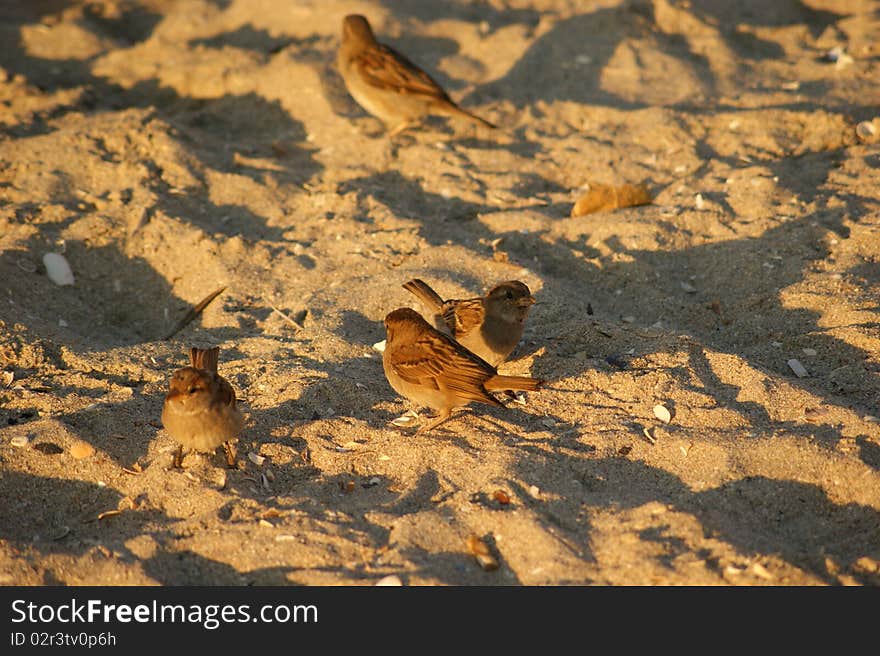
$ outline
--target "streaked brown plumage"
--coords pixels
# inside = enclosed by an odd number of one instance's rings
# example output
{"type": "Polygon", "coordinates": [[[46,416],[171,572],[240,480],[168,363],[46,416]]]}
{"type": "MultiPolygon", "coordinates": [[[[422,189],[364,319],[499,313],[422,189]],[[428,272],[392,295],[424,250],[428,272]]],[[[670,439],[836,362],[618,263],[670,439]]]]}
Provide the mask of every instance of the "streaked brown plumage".
{"type": "Polygon", "coordinates": [[[243,427],[243,420],[232,386],[217,371],[219,356],[219,347],[204,350],[193,347],[190,354],[191,365],[177,370],[171,377],[162,412],[162,421],[165,428],[180,445],[174,463],[178,468],[182,463],[184,447],[189,451],[211,452],[221,445],[225,447],[228,465],[233,466],[235,457],[231,442],[237,438],[243,427]]]}
{"type": "Polygon", "coordinates": [[[543,380],[526,377],[498,375],[493,366],[469,351],[450,337],[436,330],[411,308],[400,308],[388,314],[385,319],[386,333],[386,344],[383,356],[383,367],[389,383],[398,393],[417,404],[437,410],[439,415],[418,430],[418,434],[430,430],[449,418],[453,410],[474,401],[500,407],[505,406],[489,392],[514,390],[535,391],[543,384],[543,380]]]}
{"type": "Polygon", "coordinates": [[[344,17],[341,41],[337,56],[337,66],[350,94],[366,111],[382,120],[390,130],[392,136],[417,123],[427,115],[435,114],[455,116],[484,127],[495,128],[496,126],[462,109],[452,101],[446,92],[424,71],[400,53],[389,46],[377,42],[367,19],[361,15],[354,14],[344,17]]]}
{"type": "Polygon", "coordinates": [[[437,329],[450,335],[469,350],[496,368],[505,361],[518,344],[523,334],[525,320],[535,300],[527,286],[519,281],[506,281],[495,286],[483,297],[462,300],[456,299],[445,300],[421,279],[412,279],[402,286],[419,298],[433,316],[433,322],[437,329]]]}

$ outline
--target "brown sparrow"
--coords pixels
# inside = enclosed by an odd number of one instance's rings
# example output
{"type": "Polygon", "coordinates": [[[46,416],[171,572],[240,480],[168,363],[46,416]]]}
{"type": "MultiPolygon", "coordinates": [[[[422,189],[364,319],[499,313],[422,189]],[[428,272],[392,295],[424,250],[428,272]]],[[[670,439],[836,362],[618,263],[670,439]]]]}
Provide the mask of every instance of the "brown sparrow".
{"type": "Polygon", "coordinates": [[[400,53],[388,46],[377,42],[369,23],[364,16],[353,14],[345,17],[343,21],[341,44],[337,56],[338,69],[350,94],[366,111],[382,120],[391,130],[390,135],[394,136],[430,114],[440,114],[460,117],[476,124],[491,128],[496,126],[458,107],[441,87],[426,73],[400,53]]]}
{"type": "Polygon", "coordinates": [[[522,336],[525,320],[535,300],[527,286],[519,281],[502,282],[491,289],[485,297],[461,300],[444,300],[428,285],[420,279],[413,279],[402,286],[419,298],[433,315],[434,324],[437,329],[448,334],[469,350],[496,368],[512,353],[522,336]]]}
{"type": "Polygon", "coordinates": [[[227,463],[232,468],[235,464],[235,453],[232,442],[242,430],[243,422],[242,414],[238,408],[235,393],[229,382],[217,373],[219,347],[204,350],[193,347],[190,354],[191,365],[177,370],[171,377],[162,412],[162,422],[165,428],[180,445],[174,460],[174,466],[179,468],[182,464],[184,446],[189,451],[212,452],[222,444],[226,453],[227,463]]]}
{"type": "Polygon", "coordinates": [[[417,434],[430,430],[449,418],[454,408],[464,406],[473,401],[506,407],[489,392],[514,390],[535,391],[544,381],[528,377],[499,375],[494,367],[427,323],[417,312],[409,308],[398,308],[385,317],[386,344],[383,356],[383,367],[388,381],[395,391],[418,404],[438,410],[438,415],[418,430],[417,434]]]}

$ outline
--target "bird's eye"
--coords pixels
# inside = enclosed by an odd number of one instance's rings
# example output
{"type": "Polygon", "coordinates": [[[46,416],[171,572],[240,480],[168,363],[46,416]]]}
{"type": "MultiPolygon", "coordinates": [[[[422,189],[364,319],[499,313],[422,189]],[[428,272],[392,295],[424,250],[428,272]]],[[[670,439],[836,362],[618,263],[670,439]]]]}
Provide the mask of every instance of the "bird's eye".
{"type": "Polygon", "coordinates": [[[511,291],[509,290],[507,290],[505,295],[508,300],[512,300],[513,299],[513,295],[511,291]]]}
{"type": "Polygon", "coordinates": [[[187,391],[190,395],[191,394],[195,393],[199,389],[197,386],[193,385],[194,386],[190,386],[187,391]]]}

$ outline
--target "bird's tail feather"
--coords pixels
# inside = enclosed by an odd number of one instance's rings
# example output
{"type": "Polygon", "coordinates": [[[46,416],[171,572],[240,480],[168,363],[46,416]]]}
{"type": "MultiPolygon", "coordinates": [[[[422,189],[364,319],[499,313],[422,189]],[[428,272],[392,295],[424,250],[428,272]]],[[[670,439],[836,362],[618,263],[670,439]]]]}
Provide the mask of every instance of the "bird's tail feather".
{"type": "Polygon", "coordinates": [[[191,351],[191,366],[195,368],[210,371],[216,373],[218,369],[219,353],[219,347],[214,347],[210,349],[200,349],[192,346],[191,351]]]}
{"type": "Polygon", "coordinates": [[[413,279],[403,284],[404,288],[413,294],[418,298],[429,308],[435,312],[439,312],[444,302],[442,298],[428,285],[420,279],[413,279]]]}
{"type": "Polygon", "coordinates": [[[533,391],[537,390],[544,384],[545,380],[521,376],[495,375],[490,378],[485,382],[484,386],[486,390],[491,392],[512,390],[521,391],[533,391]]]}

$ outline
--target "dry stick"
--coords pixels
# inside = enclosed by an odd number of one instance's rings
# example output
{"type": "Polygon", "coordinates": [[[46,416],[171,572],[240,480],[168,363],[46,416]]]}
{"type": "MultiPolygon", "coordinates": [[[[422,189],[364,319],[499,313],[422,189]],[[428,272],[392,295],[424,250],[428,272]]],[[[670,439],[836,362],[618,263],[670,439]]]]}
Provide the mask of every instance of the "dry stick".
{"type": "Polygon", "coordinates": [[[285,320],[297,329],[300,330],[305,330],[303,326],[290,317],[277,307],[264,298],[264,301],[269,305],[272,310],[278,314],[285,320]]]}
{"type": "Polygon", "coordinates": [[[180,320],[173,330],[162,339],[168,341],[198,316],[207,306],[213,300],[227,288],[224,286],[213,292],[206,297],[195,306],[189,310],[185,316],[180,320]]]}

